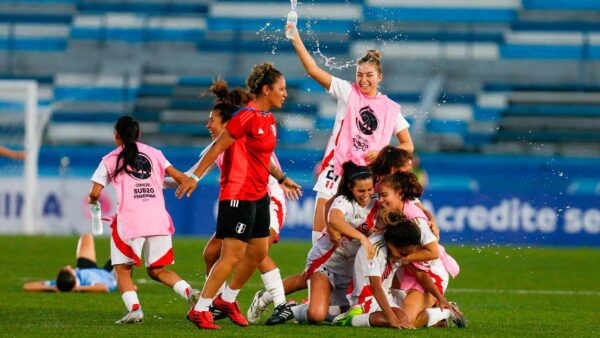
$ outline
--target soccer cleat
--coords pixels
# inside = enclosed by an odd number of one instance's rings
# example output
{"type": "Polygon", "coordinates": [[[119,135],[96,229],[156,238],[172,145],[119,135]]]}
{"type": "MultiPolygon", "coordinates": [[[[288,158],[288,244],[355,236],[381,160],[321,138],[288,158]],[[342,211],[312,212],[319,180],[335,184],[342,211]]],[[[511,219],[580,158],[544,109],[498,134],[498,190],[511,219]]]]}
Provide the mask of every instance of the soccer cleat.
{"type": "Polygon", "coordinates": [[[253,300],[247,312],[247,318],[250,323],[257,323],[260,319],[262,313],[268,305],[263,301],[262,297],[266,291],[260,289],[254,296],[253,300]]]}
{"type": "Polygon", "coordinates": [[[282,303],[275,307],[272,315],[266,320],[265,324],[270,326],[285,323],[285,322],[294,318],[294,314],[291,310],[291,306],[286,303],[282,303]]]}
{"type": "MultiPolygon", "coordinates": [[[[456,312],[451,309],[450,312],[450,322],[455,326],[461,328],[466,328],[468,325],[468,321],[465,315],[461,313],[460,314],[456,312]]],[[[457,310],[459,309],[458,304],[454,302],[449,302],[449,304],[453,305],[457,310]]]]}
{"type": "Polygon", "coordinates": [[[193,307],[198,301],[198,300],[200,297],[201,293],[199,290],[193,289],[188,289],[189,291],[187,298],[188,304],[193,307]]]}
{"type": "Polygon", "coordinates": [[[221,295],[213,300],[213,304],[216,309],[220,310],[227,315],[234,324],[244,327],[248,326],[248,322],[245,317],[241,313],[239,305],[237,301],[231,303],[223,300],[221,295]]]}
{"type": "Polygon", "coordinates": [[[221,327],[215,324],[214,324],[212,316],[209,311],[197,311],[192,307],[189,311],[186,317],[189,321],[193,323],[197,328],[202,329],[221,329],[221,327]]]}
{"type": "Polygon", "coordinates": [[[214,321],[215,320],[219,320],[227,317],[227,314],[222,311],[219,309],[215,308],[215,307],[212,303],[209,307],[209,310],[212,315],[214,321]]]}
{"type": "Polygon", "coordinates": [[[348,311],[337,316],[333,319],[332,324],[336,325],[345,326],[352,326],[352,318],[357,315],[363,314],[364,313],[363,309],[361,305],[353,305],[348,311]]]}
{"type": "Polygon", "coordinates": [[[116,324],[124,324],[139,323],[143,322],[144,316],[142,311],[140,307],[138,309],[131,311],[126,312],[124,316],[119,320],[114,323],[116,324]]]}

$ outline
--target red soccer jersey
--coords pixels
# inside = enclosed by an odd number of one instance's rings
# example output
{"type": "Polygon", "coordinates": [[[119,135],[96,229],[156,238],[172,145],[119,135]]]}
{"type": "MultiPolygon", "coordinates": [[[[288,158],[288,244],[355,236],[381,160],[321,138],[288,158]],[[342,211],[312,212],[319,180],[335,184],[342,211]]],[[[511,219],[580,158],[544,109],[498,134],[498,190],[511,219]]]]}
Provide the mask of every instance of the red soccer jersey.
{"type": "Polygon", "coordinates": [[[267,189],[269,174],[270,159],[276,144],[276,129],[275,120],[271,112],[261,112],[251,100],[246,106],[236,113],[228,123],[226,129],[236,140],[224,153],[221,176],[219,200],[243,200],[252,201],[260,199],[267,194],[267,189]]]}

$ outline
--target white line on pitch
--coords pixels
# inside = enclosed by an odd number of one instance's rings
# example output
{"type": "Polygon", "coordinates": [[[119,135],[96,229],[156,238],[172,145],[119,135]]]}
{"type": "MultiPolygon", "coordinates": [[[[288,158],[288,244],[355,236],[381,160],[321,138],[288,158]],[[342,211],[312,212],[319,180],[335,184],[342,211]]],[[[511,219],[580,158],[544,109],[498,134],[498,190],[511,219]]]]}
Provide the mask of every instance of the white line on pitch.
{"type": "Polygon", "coordinates": [[[577,291],[569,290],[522,290],[500,289],[486,289],[464,288],[451,288],[447,290],[447,292],[458,293],[479,293],[502,294],[532,295],[566,295],[589,296],[600,296],[600,291],[595,291],[581,290],[577,291]]]}

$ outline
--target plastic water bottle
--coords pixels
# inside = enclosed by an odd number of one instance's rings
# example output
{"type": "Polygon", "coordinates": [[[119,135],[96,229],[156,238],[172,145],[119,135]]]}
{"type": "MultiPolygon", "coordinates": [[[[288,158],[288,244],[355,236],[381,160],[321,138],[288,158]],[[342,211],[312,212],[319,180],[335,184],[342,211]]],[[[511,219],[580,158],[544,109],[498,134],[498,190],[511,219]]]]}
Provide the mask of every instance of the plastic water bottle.
{"type": "Polygon", "coordinates": [[[91,214],[92,218],[92,233],[95,235],[101,235],[103,232],[103,227],[101,219],[101,207],[99,202],[94,203],[90,205],[91,214]]]}
{"type": "Polygon", "coordinates": [[[294,35],[294,31],[296,28],[297,23],[298,15],[294,9],[293,9],[289,11],[287,15],[287,19],[286,23],[293,26],[293,27],[286,30],[286,37],[289,39],[293,37],[294,35]]]}

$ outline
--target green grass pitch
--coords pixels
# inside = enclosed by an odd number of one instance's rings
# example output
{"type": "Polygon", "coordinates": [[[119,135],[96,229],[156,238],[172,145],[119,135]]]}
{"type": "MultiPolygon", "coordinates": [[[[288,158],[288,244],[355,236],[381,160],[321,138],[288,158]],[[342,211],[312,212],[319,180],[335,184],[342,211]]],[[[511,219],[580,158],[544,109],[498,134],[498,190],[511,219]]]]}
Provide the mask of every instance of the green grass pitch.
{"type": "MultiPolygon", "coordinates": [[[[54,278],[60,266],[73,263],[77,237],[46,237],[2,236],[0,243],[3,252],[0,258],[3,275],[0,279],[0,319],[2,336],[121,337],[165,337],[201,335],[222,336],[295,336],[327,337],[334,336],[394,336],[519,337],[531,336],[562,337],[597,337],[600,333],[600,249],[584,249],[530,248],[526,246],[447,246],[448,252],[458,260],[462,270],[457,279],[451,281],[447,295],[448,299],[457,301],[469,319],[470,327],[466,329],[446,329],[434,328],[400,332],[389,329],[365,329],[334,327],[324,324],[315,326],[292,324],[269,327],[262,324],[240,329],[226,320],[218,321],[224,328],[218,332],[199,331],[185,319],[187,304],[168,288],[148,279],[143,268],[135,270],[134,277],[139,287],[139,296],[145,315],[144,324],[119,326],[112,323],[122,315],[124,308],[119,294],[75,294],[29,293],[20,290],[25,281],[54,278]]],[[[195,238],[176,238],[174,242],[176,263],[172,268],[195,287],[200,289],[203,278],[202,250],[206,240],[195,238]]],[[[279,265],[283,276],[302,271],[310,243],[285,241],[273,247],[271,253],[279,265]]],[[[259,276],[255,274],[239,296],[243,312],[247,309],[255,291],[262,287],[259,276]]],[[[108,257],[109,249],[108,237],[95,240],[99,263],[108,257]]],[[[291,296],[299,301],[305,297],[306,292],[291,296]]]]}

